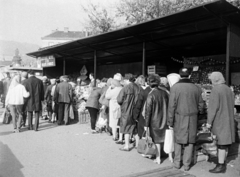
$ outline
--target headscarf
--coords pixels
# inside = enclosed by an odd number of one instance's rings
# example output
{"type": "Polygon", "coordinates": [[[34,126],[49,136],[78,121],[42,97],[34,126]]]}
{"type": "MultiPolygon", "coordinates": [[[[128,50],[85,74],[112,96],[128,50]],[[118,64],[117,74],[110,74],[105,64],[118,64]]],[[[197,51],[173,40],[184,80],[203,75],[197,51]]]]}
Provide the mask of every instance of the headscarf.
{"type": "Polygon", "coordinates": [[[160,83],[166,87],[168,87],[168,81],[166,77],[161,77],[160,79],[160,83]]]}
{"type": "Polygon", "coordinates": [[[170,87],[171,87],[181,79],[180,75],[175,73],[170,73],[172,74],[167,75],[168,82],[170,87]]]}
{"type": "Polygon", "coordinates": [[[211,81],[213,85],[225,84],[223,83],[225,83],[225,80],[221,72],[212,72],[209,78],[211,81]]]}
{"type": "Polygon", "coordinates": [[[121,87],[121,85],[119,81],[115,79],[112,79],[111,84],[112,85],[116,87],[121,87]]]}
{"type": "Polygon", "coordinates": [[[136,79],[136,83],[141,86],[145,86],[145,77],[142,75],[141,75],[136,79]]]}
{"type": "Polygon", "coordinates": [[[122,75],[119,73],[117,73],[115,74],[113,79],[120,81],[122,80],[122,75]]]}
{"type": "Polygon", "coordinates": [[[111,85],[111,81],[114,79],[110,78],[107,80],[107,86],[109,87],[111,85]]]}
{"type": "Polygon", "coordinates": [[[11,89],[15,87],[19,84],[20,84],[21,81],[20,76],[21,75],[17,75],[15,76],[14,76],[10,84],[9,89],[11,89]]]}

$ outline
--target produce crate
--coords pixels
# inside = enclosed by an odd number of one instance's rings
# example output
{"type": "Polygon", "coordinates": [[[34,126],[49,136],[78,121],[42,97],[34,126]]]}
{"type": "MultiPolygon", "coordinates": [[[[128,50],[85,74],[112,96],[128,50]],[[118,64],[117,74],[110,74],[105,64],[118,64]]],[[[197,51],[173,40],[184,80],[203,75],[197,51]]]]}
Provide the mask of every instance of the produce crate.
{"type": "Polygon", "coordinates": [[[90,115],[88,111],[84,111],[86,112],[78,112],[78,116],[79,124],[85,124],[90,122],[90,115]]]}

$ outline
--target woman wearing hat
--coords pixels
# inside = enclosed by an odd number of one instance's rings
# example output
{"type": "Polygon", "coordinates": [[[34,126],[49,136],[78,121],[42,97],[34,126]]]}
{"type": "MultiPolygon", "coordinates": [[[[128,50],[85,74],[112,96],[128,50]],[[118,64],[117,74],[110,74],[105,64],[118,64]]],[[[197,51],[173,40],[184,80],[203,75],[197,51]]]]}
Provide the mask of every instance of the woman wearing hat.
{"type": "Polygon", "coordinates": [[[152,89],[150,93],[149,93],[146,101],[145,112],[146,125],[145,130],[149,129],[150,135],[152,138],[157,147],[157,151],[156,158],[154,161],[155,163],[160,164],[161,162],[161,158],[160,160],[161,154],[161,144],[165,143],[164,142],[167,119],[167,112],[168,100],[169,100],[167,92],[164,90],[159,88],[160,80],[159,76],[157,75],[152,75],[150,76],[149,77],[149,84],[152,89]]]}
{"type": "MultiPolygon", "coordinates": [[[[106,99],[109,99],[109,125],[112,129],[113,139],[115,142],[117,139],[116,135],[117,133],[117,127],[118,119],[120,118],[121,114],[121,110],[120,106],[117,102],[117,98],[119,94],[122,89],[122,87],[119,80],[113,79],[111,81],[111,85],[108,89],[105,95],[106,99]]],[[[122,136],[120,135],[119,141],[122,141],[122,136]]]]}
{"type": "Polygon", "coordinates": [[[208,112],[207,127],[212,129],[213,134],[217,136],[218,158],[218,162],[215,168],[211,170],[209,170],[209,172],[214,173],[225,173],[226,169],[226,158],[230,147],[235,141],[235,137],[234,114],[234,95],[230,88],[225,84],[225,80],[221,72],[214,72],[210,75],[210,79],[213,85],[213,88],[211,92],[209,101],[208,112]]]}

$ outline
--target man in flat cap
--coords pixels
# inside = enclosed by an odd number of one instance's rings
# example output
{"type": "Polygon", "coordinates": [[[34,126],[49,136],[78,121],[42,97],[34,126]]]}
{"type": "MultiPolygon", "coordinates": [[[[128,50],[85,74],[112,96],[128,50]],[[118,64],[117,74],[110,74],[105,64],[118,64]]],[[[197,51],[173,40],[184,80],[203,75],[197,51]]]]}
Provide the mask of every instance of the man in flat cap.
{"type": "Polygon", "coordinates": [[[197,132],[197,123],[198,113],[202,111],[204,103],[202,97],[202,92],[200,88],[192,83],[189,78],[190,73],[187,68],[182,68],[179,72],[181,77],[180,81],[173,85],[171,89],[170,94],[168,110],[168,124],[170,129],[174,128],[174,134],[175,144],[174,151],[175,149],[174,166],[176,168],[181,168],[180,163],[181,165],[181,159],[183,160],[184,170],[189,171],[192,159],[192,154],[196,138],[197,132]],[[183,158],[181,158],[182,152],[182,148],[184,149],[183,158]]]}
{"type": "Polygon", "coordinates": [[[42,109],[42,107],[41,103],[44,99],[44,91],[43,84],[41,80],[35,77],[35,73],[32,71],[30,71],[28,75],[30,77],[25,81],[24,85],[26,89],[30,94],[30,96],[27,101],[27,108],[26,108],[28,112],[28,128],[29,130],[33,130],[32,120],[33,118],[33,111],[35,114],[35,123],[34,130],[37,131],[38,131],[39,121],[39,114],[42,109]]]}
{"type": "Polygon", "coordinates": [[[68,82],[68,77],[66,76],[61,76],[61,78],[62,82],[57,85],[55,89],[54,98],[54,102],[58,103],[58,125],[62,125],[63,124],[68,125],[69,121],[69,111],[70,105],[72,98],[72,87],[68,82]]]}

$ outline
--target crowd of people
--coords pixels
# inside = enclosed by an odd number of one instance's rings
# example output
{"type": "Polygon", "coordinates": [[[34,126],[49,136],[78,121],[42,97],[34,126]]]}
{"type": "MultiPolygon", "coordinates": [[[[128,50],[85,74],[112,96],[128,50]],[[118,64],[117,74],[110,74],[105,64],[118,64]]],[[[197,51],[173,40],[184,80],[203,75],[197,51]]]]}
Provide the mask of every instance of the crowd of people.
{"type": "MultiPolygon", "coordinates": [[[[95,79],[93,74],[90,74],[89,88],[92,88],[86,103],[86,108],[90,115],[91,133],[96,134],[105,130],[117,144],[124,145],[118,150],[125,151],[131,151],[133,142],[133,147],[137,148],[139,140],[144,137],[144,133],[148,132],[156,146],[157,152],[155,156],[154,163],[161,164],[161,154],[165,138],[165,133],[167,129],[174,130],[174,152],[169,154],[169,159],[173,164],[175,168],[179,169],[183,164],[185,172],[191,168],[194,147],[196,142],[197,132],[198,115],[202,113],[204,106],[201,88],[191,82],[189,78],[191,72],[186,68],[181,68],[176,80],[172,83],[168,78],[153,74],[147,77],[143,76],[125,78],[124,83],[122,75],[119,72],[109,79],[105,78],[100,81],[95,79]],[[100,117],[105,120],[106,124],[99,128],[98,123],[100,117]]],[[[47,118],[49,122],[53,122],[57,121],[58,125],[69,125],[69,113],[73,97],[73,89],[76,85],[69,82],[68,76],[62,76],[58,79],[51,79],[48,85],[46,76],[41,80],[35,77],[33,72],[22,72],[22,75],[15,75],[11,80],[8,91],[6,95],[5,105],[9,107],[13,120],[14,131],[19,132],[26,123],[26,117],[28,117],[28,129],[38,131],[39,123],[39,117],[43,116],[43,107],[47,108],[47,118]],[[33,128],[32,122],[33,112],[35,116],[35,123],[33,128]],[[18,121],[16,124],[16,118],[18,115],[18,121]]],[[[226,171],[226,157],[231,144],[235,142],[234,117],[234,96],[232,91],[225,83],[223,75],[219,72],[212,72],[209,78],[214,86],[210,98],[208,109],[207,127],[217,137],[218,155],[218,163],[214,169],[209,171],[213,173],[222,173],[226,171]]],[[[79,77],[76,84],[80,84],[81,80],[79,77]]]]}

